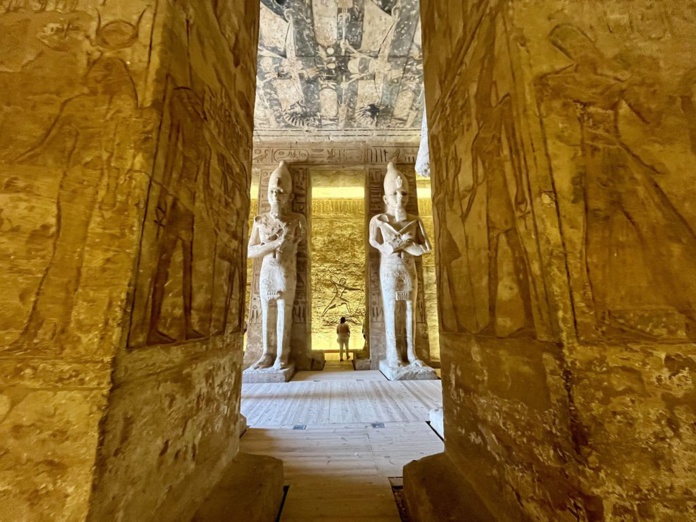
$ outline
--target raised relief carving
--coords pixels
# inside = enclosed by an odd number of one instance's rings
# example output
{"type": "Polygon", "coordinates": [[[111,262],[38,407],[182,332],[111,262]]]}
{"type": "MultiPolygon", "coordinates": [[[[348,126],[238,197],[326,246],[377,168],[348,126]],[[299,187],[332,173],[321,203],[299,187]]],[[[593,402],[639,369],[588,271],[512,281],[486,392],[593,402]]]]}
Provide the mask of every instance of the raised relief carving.
{"type": "MultiPolygon", "coordinates": [[[[123,187],[132,187],[132,172],[144,124],[132,73],[126,62],[110,54],[104,43],[98,39],[93,44],[88,31],[93,17],[77,9],[77,2],[17,2],[0,2],[0,47],[4,48],[0,62],[0,96],[4,108],[0,121],[0,181],[4,196],[2,225],[6,226],[8,244],[29,243],[27,266],[31,266],[38,276],[20,278],[20,300],[29,307],[26,319],[11,320],[19,334],[15,339],[8,338],[9,351],[26,353],[38,350],[44,353],[62,353],[66,348],[77,346],[80,333],[74,317],[76,308],[86,305],[83,294],[86,250],[102,248],[89,243],[90,229],[95,223],[128,212],[123,187]],[[18,236],[27,228],[14,226],[21,219],[25,198],[54,201],[52,212],[49,204],[29,205],[33,214],[27,224],[42,220],[26,239],[18,236]],[[23,180],[14,174],[21,172],[23,180]]],[[[103,251],[113,267],[121,261],[121,255],[107,253],[103,251]]],[[[127,34],[121,41],[121,48],[129,47],[133,42],[127,34]]],[[[19,259],[27,254],[17,252],[19,259]]]]}
{"type": "MultiPolygon", "coordinates": [[[[177,79],[171,69],[166,79],[163,104],[164,112],[142,234],[130,333],[127,344],[131,348],[172,344],[176,342],[202,341],[242,330],[244,309],[241,303],[245,280],[243,243],[247,227],[246,219],[249,203],[249,173],[243,162],[249,153],[251,130],[234,118],[233,114],[244,114],[248,95],[239,89],[235,82],[244,72],[242,68],[227,76],[227,82],[213,81],[209,84],[189,68],[185,85],[177,79]]],[[[186,43],[189,54],[201,41],[195,26],[186,19],[186,43]]],[[[215,69],[221,79],[225,71],[215,69]]]]}
{"type": "MultiPolygon", "coordinates": [[[[555,26],[549,36],[549,42],[569,59],[571,65],[537,77],[536,85],[542,118],[549,118],[549,107],[563,105],[563,116],[574,125],[557,141],[577,148],[582,167],[574,181],[577,188],[574,202],[582,204],[584,234],[578,246],[582,264],[572,263],[574,298],[582,303],[585,293],[578,268],[582,265],[593,316],[592,332],[585,327],[585,313],[581,311],[580,334],[582,338],[671,339],[696,339],[696,233],[661,185],[670,178],[669,169],[646,150],[638,150],[622,135],[628,119],[633,126],[639,121],[646,134],[653,134],[665,111],[666,83],[659,83],[660,68],[656,59],[627,50],[609,58],[583,30],[571,23],[555,26]],[[632,287],[650,288],[651,292],[631,292],[632,287]],[[675,324],[675,316],[681,319],[681,325],[675,324]]],[[[628,37],[636,31],[643,38],[662,38],[667,28],[659,18],[641,20],[640,25],[622,28],[628,37]]],[[[691,98],[682,96],[681,109],[688,115],[691,98]]],[[[608,23],[616,26],[621,20],[611,19],[608,23]]],[[[690,74],[687,69],[682,78],[688,78],[690,74]]]]}
{"type": "MultiPolygon", "coordinates": [[[[488,322],[479,333],[483,335],[496,335],[497,306],[500,280],[498,265],[501,239],[505,239],[512,255],[511,262],[523,309],[523,324],[513,335],[523,337],[534,336],[534,328],[527,260],[518,229],[518,218],[528,212],[524,168],[515,127],[510,94],[499,97],[493,73],[495,53],[491,52],[484,55],[479,74],[474,100],[477,125],[478,129],[471,146],[471,163],[473,183],[468,192],[466,204],[461,210],[462,222],[468,219],[479,191],[485,192],[485,211],[488,251],[488,322]],[[512,176],[508,176],[506,157],[512,170],[512,176]]],[[[489,31],[489,49],[493,49],[495,25],[491,24],[489,31]]]]}
{"type": "Polygon", "coordinates": [[[180,87],[173,90],[169,103],[169,111],[171,120],[162,185],[156,207],[156,222],[160,228],[156,266],[151,297],[152,302],[147,339],[148,345],[173,343],[177,339],[161,331],[160,321],[166,284],[169,280],[170,265],[176,248],[180,246],[183,260],[182,285],[184,336],[186,340],[203,338],[203,334],[195,330],[192,322],[194,211],[197,192],[196,188],[199,175],[209,176],[211,150],[204,137],[204,117],[202,100],[191,89],[180,87]]]}
{"type": "Polygon", "coordinates": [[[440,285],[438,305],[443,331],[467,331],[486,336],[535,338],[536,334],[534,311],[535,295],[531,273],[532,260],[528,248],[533,235],[527,232],[535,226],[531,220],[528,193],[528,165],[522,140],[522,128],[514,111],[513,90],[507,73],[496,70],[496,63],[507,63],[507,58],[496,42],[496,32],[503,29],[492,11],[485,17],[477,34],[478,40],[476,50],[461,58],[470,74],[467,81],[458,82],[445,99],[457,110],[456,120],[448,123],[447,133],[463,137],[455,141],[449,139],[447,149],[441,136],[431,134],[432,155],[446,166],[446,172],[433,172],[435,192],[433,196],[439,257],[437,269],[440,285]],[[463,274],[464,281],[455,281],[455,274],[463,274]]]}

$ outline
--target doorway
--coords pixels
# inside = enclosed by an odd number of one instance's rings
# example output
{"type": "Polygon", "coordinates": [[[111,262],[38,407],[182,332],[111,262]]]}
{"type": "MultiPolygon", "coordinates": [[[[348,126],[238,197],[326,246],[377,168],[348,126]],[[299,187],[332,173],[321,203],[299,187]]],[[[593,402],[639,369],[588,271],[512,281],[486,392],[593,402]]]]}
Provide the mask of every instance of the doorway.
{"type": "Polygon", "coordinates": [[[336,328],[341,318],[345,317],[351,331],[349,348],[354,351],[363,349],[362,329],[364,324],[366,285],[365,276],[366,256],[365,217],[365,171],[361,168],[346,168],[340,169],[316,168],[310,170],[312,194],[310,227],[311,231],[310,253],[311,271],[311,327],[312,349],[324,352],[327,361],[339,361],[339,353],[336,335],[336,328]]]}

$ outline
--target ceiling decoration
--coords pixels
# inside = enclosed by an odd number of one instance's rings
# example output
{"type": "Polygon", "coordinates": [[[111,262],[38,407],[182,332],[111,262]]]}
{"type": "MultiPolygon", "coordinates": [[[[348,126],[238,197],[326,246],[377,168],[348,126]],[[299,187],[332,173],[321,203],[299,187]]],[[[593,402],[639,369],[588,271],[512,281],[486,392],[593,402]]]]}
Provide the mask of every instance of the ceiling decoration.
{"type": "Polygon", "coordinates": [[[261,20],[259,44],[257,93],[255,123],[257,139],[355,139],[377,136],[384,139],[419,140],[423,103],[422,88],[422,55],[418,0],[261,0],[261,20]]]}

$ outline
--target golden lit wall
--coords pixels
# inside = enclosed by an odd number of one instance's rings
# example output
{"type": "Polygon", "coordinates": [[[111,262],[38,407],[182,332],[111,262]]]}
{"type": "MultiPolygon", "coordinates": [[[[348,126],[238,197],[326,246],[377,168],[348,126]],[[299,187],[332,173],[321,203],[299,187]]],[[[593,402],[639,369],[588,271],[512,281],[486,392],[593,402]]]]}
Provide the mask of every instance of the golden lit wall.
{"type": "Polygon", "coordinates": [[[186,0],[54,1],[0,1],[0,360],[0,520],[189,520],[237,452],[241,361],[241,300],[244,254],[239,240],[246,234],[259,1],[199,2],[186,0]]]}
{"type": "Polygon", "coordinates": [[[437,302],[436,265],[437,253],[434,238],[434,227],[430,183],[430,179],[417,178],[418,209],[429,239],[433,248],[433,253],[423,256],[423,270],[424,288],[420,290],[424,292],[431,357],[433,361],[440,361],[438,313],[437,302]]]}
{"type": "MultiPolygon", "coordinates": [[[[693,46],[696,35],[696,6],[682,0],[610,0],[588,2],[500,0],[422,0],[425,86],[430,134],[438,267],[445,440],[445,455],[424,459],[422,480],[437,474],[432,496],[436,504],[447,472],[461,484],[470,483],[490,513],[477,519],[514,520],[692,520],[696,501],[694,478],[696,471],[696,221],[694,161],[696,154],[696,73],[693,46]]],[[[427,485],[409,475],[418,463],[403,472],[408,505],[422,506],[427,485]]]]}
{"type": "MultiPolygon", "coordinates": [[[[335,330],[341,317],[346,316],[352,331],[350,349],[363,349],[361,330],[365,312],[365,261],[366,257],[364,179],[364,170],[322,171],[312,171],[311,240],[312,343],[313,350],[338,349],[335,330]]],[[[338,359],[338,354],[327,354],[327,359],[338,359]]]]}

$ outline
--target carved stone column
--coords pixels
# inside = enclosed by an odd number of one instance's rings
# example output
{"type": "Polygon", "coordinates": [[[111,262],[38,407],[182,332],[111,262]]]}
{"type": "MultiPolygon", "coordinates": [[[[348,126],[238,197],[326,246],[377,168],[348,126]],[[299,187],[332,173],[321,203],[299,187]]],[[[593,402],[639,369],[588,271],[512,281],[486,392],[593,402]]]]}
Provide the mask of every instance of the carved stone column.
{"type": "MultiPolygon", "coordinates": [[[[309,249],[311,227],[310,176],[307,168],[289,165],[293,180],[293,190],[292,211],[304,215],[308,224],[307,237],[298,245],[297,262],[297,282],[292,316],[293,320],[291,336],[291,360],[297,370],[322,370],[324,365],[323,353],[312,354],[311,343],[311,315],[308,311],[311,305],[311,297],[309,283],[310,266],[309,249]]],[[[249,317],[248,321],[247,340],[243,367],[247,368],[259,359],[262,353],[262,330],[261,303],[259,295],[259,281],[262,259],[255,259],[253,268],[249,317]]],[[[267,198],[268,183],[274,168],[265,167],[260,171],[259,182],[259,196],[257,214],[268,212],[270,208],[267,198]]],[[[276,314],[273,305],[268,313],[276,314]]],[[[275,334],[272,329],[272,342],[275,343],[275,334]]],[[[273,317],[270,324],[276,324],[273,317]]],[[[247,373],[244,380],[248,380],[247,373]]]]}
{"type": "MultiPolygon", "coordinates": [[[[368,336],[371,364],[371,369],[379,369],[379,361],[385,358],[385,333],[379,271],[380,263],[380,254],[375,248],[369,247],[367,269],[368,336]]],[[[416,320],[416,352],[419,358],[430,365],[431,361],[427,322],[423,289],[424,285],[422,260],[417,258],[416,263],[418,282],[418,290],[416,320]]],[[[366,218],[366,229],[373,215],[386,211],[382,197],[384,193],[383,182],[386,171],[385,167],[373,168],[368,168],[368,177],[366,185],[366,198],[368,202],[368,214],[366,218]]],[[[398,165],[399,169],[408,180],[410,197],[407,202],[406,209],[409,214],[418,215],[418,203],[416,195],[416,180],[413,165],[398,165]]],[[[397,326],[397,344],[401,346],[405,343],[405,329],[402,320],[397,326]]],[[[406,312],[400,307],[405,307],[405,302],[398,301],[396,317],[404,317],[406,312]]]]}

